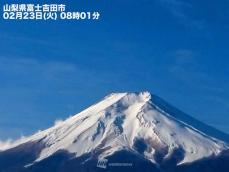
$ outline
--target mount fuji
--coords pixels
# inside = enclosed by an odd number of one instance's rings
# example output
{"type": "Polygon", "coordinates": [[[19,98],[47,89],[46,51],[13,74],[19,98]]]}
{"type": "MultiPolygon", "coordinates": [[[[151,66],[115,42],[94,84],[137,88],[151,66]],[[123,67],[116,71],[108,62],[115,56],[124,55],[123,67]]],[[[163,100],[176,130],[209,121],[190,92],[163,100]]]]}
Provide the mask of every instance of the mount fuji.
{"type": "Polygon", "coordinates": [[[38,132],[31,136],[20,139],[16,141],[9,147],[0,151],[0,172],[85,172],[110,171],[123,171],[178,172],[199,172],[204,170],[206,172],[229,172],[229,136],[189,116],[170,105],[159,97],[148,92],[140,92],[138,93],[114,93],[107,96],[102,100],[83,111],[63,121],[58,122],[52,127],[46,130],[38,132]]]}

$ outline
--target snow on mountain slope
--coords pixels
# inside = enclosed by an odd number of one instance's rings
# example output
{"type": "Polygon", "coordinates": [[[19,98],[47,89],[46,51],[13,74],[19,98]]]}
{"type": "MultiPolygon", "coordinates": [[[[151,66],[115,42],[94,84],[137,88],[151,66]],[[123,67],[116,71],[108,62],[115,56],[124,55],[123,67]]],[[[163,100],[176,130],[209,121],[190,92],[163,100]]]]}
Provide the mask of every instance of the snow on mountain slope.
{"type": "Polygon", "coordinates": [[[40,154],[36,161],[40,161],[52,155],[59,150],[66,150],[71,153],[75,153],[76,157],[78,157],[84,154],[97,151],[100,151],[99,157],[102,158],[106,157],[120,150],[127,150],[140,155],[139,151],[136,151],[135,144],[137,140],[144,140],[147,146],[141,155],[153,162],[157,164],[160,163],[156,155],[160,155],[164,159],[169,158],[178,149],[183,150],[184,156],[179,163],[180,164],[192,162],[200,159],[214,155],[217,155],[224,150],[228,149],[227,144],[222,141],[218,140],[199,131],[188,124],[183,122],[167,113],[161,109],[152,101],[155,98],[148,92],[142,92],[140,93],[122,93],[112,94],[106,97],[100,102],[92,106],[78,114],[65,120],[46,130],[39,132],[32,136],[21,140],[15,145],[40,140],[45,143],[45,147],[40,154]]]}

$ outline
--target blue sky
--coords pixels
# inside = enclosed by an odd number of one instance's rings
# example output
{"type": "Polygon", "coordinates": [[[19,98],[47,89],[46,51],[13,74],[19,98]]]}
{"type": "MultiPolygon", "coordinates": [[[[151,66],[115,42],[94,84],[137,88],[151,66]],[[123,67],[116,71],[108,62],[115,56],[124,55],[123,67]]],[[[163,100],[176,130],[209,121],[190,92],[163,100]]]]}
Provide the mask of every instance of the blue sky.
{"type": "MultiPolygon", "coordinates": [[[[218,1],[208,0],[197,1],[185,0],[127,0],[123,3],[123,0],[73,0],[75,2],[52,0],[44,2],[61,2],[66,4],[71,11],[90,11],[97,10],[101,12],[101,19],[97,21],[6,21],[0,19],[0,139],[15,138],[32,133],[40,129],[44,129],[50,126],[58,119],[63,119],[82,110],[112,92],[139,91],[147,90],[159,96],[188,114],[229,134],[229,78],[229,0],[218,1]]],[[[41,3],[45,1],[22,1],[20,3],[37,2],[41,3]]],[[[2,0],[1,5],[5,2],[17,2],[2,0]]]]}

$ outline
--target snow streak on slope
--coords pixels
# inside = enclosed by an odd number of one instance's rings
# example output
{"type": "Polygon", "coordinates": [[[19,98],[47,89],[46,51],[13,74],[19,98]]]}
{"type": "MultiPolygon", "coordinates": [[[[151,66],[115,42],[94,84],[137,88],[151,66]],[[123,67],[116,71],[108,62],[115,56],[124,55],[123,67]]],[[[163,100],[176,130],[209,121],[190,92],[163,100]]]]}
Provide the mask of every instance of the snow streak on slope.
{"type": "Polygon", "coordinates": [[[74,152],[77,157],[87,153],[100,151],[99,152],[100,159],[113,154],[117,151],[125,149],[145,157],[155,163],[160,163],[160,158],[165,159],[171,157],[176,150],[181,150],[183,155],[183,156],[179,163],[181,164],[190,162],[214,155],[218,154],[223,150],[228,148],[225,143],[209,136],[166,113],[150,100],[154,100],[150,93],[142,92],[140,93],[124,93],[112,94],[106,97],[100,102],[92,106],[78,114],[62,122],[47,130],[38,133],[21,141],[20,143],[35,141],[40,140],[45,143],[45,147],[36,161],[40,161],[50,156],[59,150],[66,150],[73,154],[74,152]],[[141,153],[136,150],[135,143],[141,139],[147,146],[141,153]]]}

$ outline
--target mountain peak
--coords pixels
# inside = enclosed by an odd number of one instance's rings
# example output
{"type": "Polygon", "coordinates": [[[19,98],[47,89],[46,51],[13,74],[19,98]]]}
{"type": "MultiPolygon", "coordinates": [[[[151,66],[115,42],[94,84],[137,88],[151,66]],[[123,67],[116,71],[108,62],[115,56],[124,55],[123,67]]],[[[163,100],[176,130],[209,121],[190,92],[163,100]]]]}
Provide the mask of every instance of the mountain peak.
{"type": "Polygon", "coordinates": [[[113,98],[116,97],[120,97],[125,99],[125,101],[130,101],[128,102],[132,103],[136,101],[147,101],[151,99],[151,93],[147,91],[142,91],[144,92],[130,92],[116,93],[112,93],[105,97],[104,99],[112,98],[113,96],[113,98]]]}

